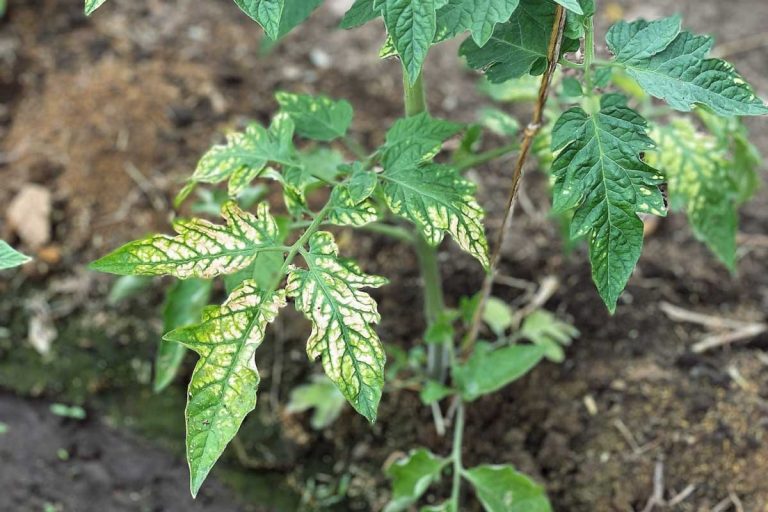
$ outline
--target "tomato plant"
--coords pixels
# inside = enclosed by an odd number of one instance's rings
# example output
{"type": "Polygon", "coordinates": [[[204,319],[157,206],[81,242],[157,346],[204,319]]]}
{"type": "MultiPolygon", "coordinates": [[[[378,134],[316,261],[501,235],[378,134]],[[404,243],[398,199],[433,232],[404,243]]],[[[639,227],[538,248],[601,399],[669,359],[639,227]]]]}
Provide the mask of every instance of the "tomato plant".
{"type": "MultiPolygon", "coordinates": [[[[181,204],[197,186],[227,184],[219,224],[200,218],[176,220],[174,236],[154,235],[130,243],[91,264],[93,269],[121,275],[175,277],[165,308],[166,333],[158,352],[156,389],[168,385],[187,348],[200,355],[189,385],[185,424],[193,496],[255,405],[259,380],[255,357],[270,324],[289,303],[312,323],[306,350],[311,361],[319,358],[329,380],[354,409],[374,423],[385,381],[385,350],[374,326],[381,320],[376,303],[367,290],[387,285],[387,278],[370,274],[340,253],[331,227],[344,226],[392,237],[416,250],[424,285],[427,362],[418,372],[422,399],[442,422],[441,401],[452,401],[453,452],[443,457],[420,447],[387,469],[395,487],[387,511],[403,510],[417,503],[429,486],[451,470],[451,492],[445,503],[422,510],[459,511],[465,481],[487,511],[550,510],[544,488],[509,465],[463,466],[462,455],[465,404],[498,390],[528,372],[544,358],[562,362],[565,346],[579,333],[540,308],[519,315],[490,294],[526,158],[531,152],[551,174],[552,206],[571,239],[587,241],[595,287],[613,313],[643,249],[644,215],[665,216],[669,207],[662,188],[668,184],[671,208],[685,210],[697,234],[729,268],[735,268],[737,209],[754,191],[758,158],[737,116],[768,114],[768,108],[728,62],[708,56],[714,40],[683,29],[680,17],[615,23],[605,35],[611,59],[598,58],[594,24],[595,0],[357,0],[341,21],[347,30],[381,17],[388,35],[380,54],[402,61],[405,116],[389,127],[383,145],[369,152],[348,134],[355,113],[348,101],[278,91],[279,110],[268,126],[253,122],[207,151],[176,200],[181,204]],[[534,117],[519,134],[519,123],[498,109],[482,111],[480,125],[468,126],[433,117],[427,112],[423,65],[432,46],[469,32],[459,51],[471,68],[484,71],[491,95],[524,97],[534,103],[534,117]],[[485,235],[484,212],[464,171],[510,153],[518,153],[503,225],[491,252],[485,235]],[[436,249],[447,235],[482,266],[487,276],[479,294],[465,298],[459,311],[445,308],[436,249]],[[267,180],[280,184],[285,214],[275,215],[262,193],[254,204],[253,183],[267,180]],[[512,139],[509,144],[480,154],[473,149],[484,126],[512,139]],[[222,280],[229,296],[221,305],[208,306],[213,280],[222,280]],[[461,143],[451,159],[442,154],[445,141],[463,133],[461,143]],[[320,209],[311,209],[307,194],[323,189],[327,200],[320,209]],[[342,145],[351,159],[334,150],[342,145]]],[[[267,38],[275,42],[307,18],[321,0],[234,0],[241,9],[263,27],[267,38]]],[[[316,407],[328,386],[321,381],[297,394],[296,408],[316,407]]],[[[325,426],[339,411],[332,405],[312,421],[325,426]]],[[[88,15],[106,0],[85,0],[88,15]]]]}

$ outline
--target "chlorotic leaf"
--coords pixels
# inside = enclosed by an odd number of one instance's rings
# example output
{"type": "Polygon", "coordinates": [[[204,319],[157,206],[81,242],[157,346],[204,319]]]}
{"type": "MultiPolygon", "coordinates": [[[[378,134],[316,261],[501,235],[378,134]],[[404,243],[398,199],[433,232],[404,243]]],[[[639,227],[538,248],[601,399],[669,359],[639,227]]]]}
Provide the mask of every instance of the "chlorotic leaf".
{"type": "Polygon", "coordinates": [[[380,320],[376,302],[360,288],[369,287],[377,288],[387,283],[383,277],[365,275],[354,262],[338,257],[338,249],[331,234],[327,232],[317,232],[309,240],[309,251],[301,251],[308,268],[291,267],[286,290],[288,296],[295,298],[295,306],[312,322],[312,330],[307,346],[307,352],[310,359],[321,358],[325,372],[355,409],[370,421],[375,421],[382,390],[384,366],[386,357],[380,340],[372,325],[380,320]]]}
{"type": "Polygon", "coordinates": [[[15,250],[4,241],[0,240],[0,270],[2,270],[19,266],[31,261],[31,258],[15,250]]]}
{"type": "Polygon", "coordinates": [[[381,14],[380,10],[374,7],[376,0],[355,0],[354,4],[351,7],[345,14],[340,24],[340,28],[345,29],[349,29],[358,27],[380,16],[381,14]]]}
{"type": "Polygon", "coordinates": [[[449,463],[448,459],[439,457],[422,448],[411,452],[406,458],[396,461],[387,470],[387,474],[393,481],[393,491],[391,500],[384,509],[384,512],[400,512],[406,510],[420,498],[431,484],[439,480],[441,471],[449,463]]]}
{"type": "Polygon", "coordinates": [[[650,95],[662,99],[677,110],[690,111],[694,105],[703,104],[722,116],[740,115],[768,115],[768,108],[751,87],[726,61],[706,57],[713,44],[712,37],[694,35],[685,31],[680,32],[679,18],[673,17],[651,22],[640,20],[631,23],[621,22],[613,26],[607,34],[607,42],[616,62],[624,67],[627,73],[650,95]]]}
{"type": "Polygon", "coordinates": [[[279,244],[279,232],[266,203],[259,204],[256,216],[242,210],[230,200],[222,207],[222,215],[228,224],[224,225],[214,224],[202,219],[182,220],[173,223],[178,236],[154,235],[128,244],[91,264],[91,269],[121,275],[171,275],[181,279],[192,277],[209,278],[224,274],[230,274],[246,267],[263,251],[274,250],[279,244]]]}
{"type": "Polygon", "coordinates": [[[454,366],[452,370],[454,383],[458,387],[466,401],[472,401],[484,395],[492,393],[502,388],[526,374],[540,362],[544,354],[544,349],[536,345],[513,345],[494,349],[487,343],[482,342],[477,344],[474,351],[466,363],[454,366]]]}
{"type": "Polygon", "coordinates": [[[417,226],[429,244],[436,245],[442,241],[445,233],[449,233],[462,249],[478,259],[485,269],[489,268],[488,244],[484,232],[483,221],[484,213],[474,197],[475,186],[459,174],[454,168],[442,165],[432,164],[417,166],[394,166],[387,168],[385,162],[385,170],[380,176],[386,201],[392,212],[409,220],[417,226]]]}
{"type": "Polygon", "coordinates": [[[641,154],[656,147],[647,135],[645,119],[628,107],[623,96],[613,94],[602,96],[600,111],[591,116],[579,107],[572,108],[562,115],[553,128],[552,150],[562,149],[551,166],[555,181],[553,189],[553,211],[557,213],[575,208],[571,228],[571,238],[588,236],[593,279],[602,298],[611,312],[615,310],[617,301],[636,265],[643,246],[643,224],[637,213],[665,215],[666,209],[662,195],[658,187],[665,180],[660,172],[643,162],[641,154]]]}
{"type": "MultiPolygon", "coordinates": [[[[470,68],[484,70],[489,81],[499,83],[515,78],[519,78],[527,74],[540,75],[547,69],[547,52],[555,14],[555,4],[549,0],[521,0],[508,22],[497,25],[487,44],[480,46],[473,40],[467,40],[460,46],[460,54],[466,58],[470,68]]],[[[564,39],[562,52],[572,51],[578,48],[578,40],[564,39]]]]}
{"type": "Polygon", "coordinates": [[[729,269],[734,270],[736,261],[736,238],[738,222],[738,209],[740,193],[739,174],[745,170],[735,168],[727,147],[722,146],[713,135],[698,131],[690,120],[676,117],[668,125],[657,127],[652,134],[659,146],[658,154],[650,155],[667,174],[670,199],[673,208],[684,210],[697,237],[705,243],[729,269]]]}
{"type": "MultiPolygon", "coordinates": [[[[212,288],[211,280],[193,279],[176,281],[167,291],[163,313],[163,332],[169,332],[175,329],[193,324],[199,321],[203,310],[208,304],[212,288]]],[[[176,375],[186,352],[186,347],[179,343],[161,340],[158,346],[155,362],[155,372],[153,386],[154,392],[160,392],[168,386],[176,375]]]]}
{"type": "Polygon", "coordinates": [[[419,76],[428,51],[434,39],[436,32],[436,7],[435,0],[383,0],[383,15],[388,34],[391,36],[393,44],[401,58],[409,80],[413,84],[419,76]]]}
{"type": "Polygon", "coordinates": [[[235,2],[242,11],[262,26],[268,37],[273,40],[277,40],[280,36],[280,26],[285,6],[286,0],[235,0],[235,2]]]}
{"type": "Polygon", "coordinates": [[[352,201],[356,204],[358,204],[369,198],[373,193],[377,184],[378,180],[375,172],[370,171],[366,169],[359,162],[355,162],[351,168],[351,175],[346,186],[352,201]]]}
{"type": "Polygon", "coordinates": [[[245,131],[228,134],[226,143],[212,147],[200,160],[189,181],[214,184],[229,179],[230,196],[235,196],[249,185],[251,181],[262,174],[269,162],[286,166],[297,165],[292,141],[295,125],[291,118],[286,114],[278,114],[268,130],[257,123],[250,124],[245,131]]]}
{"type": "Polygon", "coordinates": [[[280,308],[286,304],[283,290],[266,296],[250,281],[246,281],[233,292],[222,306],[209,308],[204,311],[202,322],[194,326],[179,328],[165,335],[164,340],[181,343],[200,355],[189,385],[186,414],[187,434],[187,457],[191,475],[191,490],[194,497],[213,466],[237,432],[246,415],[255,408],[257,387],[260,379],[254,360],[255,351],[263,341],[267,324],[275,319],[280,308]]]}
{"type": "Polygon", "coordinates": [[[295,124],[296,132],[301,136],[320,141],[331,141],[345,136],[353,118],[353,108],[346,100],[335,101],[323,96],[313,96],[280,92],[275,96],[283,111],[287,113],[293,120],[295,124]]]}
{"type": "Polygon", "coordinates": [[[294,388],[291,392],[286,412],[291,413],[299,413],[312,409],[313,413],[310,422],[313,429],[322,430],[332,424],[340,415],[346,403],[345,398],[330,379],[322,375],[314,375],[311,382],[294,388]]]}
{"type": "Polygon", "coordinates": [[[85,0],[84,7],[85,14],[88,15],[92,14],[92,13],[106,2],[106,0],[85,0]]]}
{"type": "Polygon", "coordinates": [[[466,31],[470,31],[473,40],[480,48],[487,43],[493,33],[495,27],[498,23],[507,22],[518,5],[520,0],[448,0],[446,5],[438,10],[437,17],[437,31],[439,40],[451,38],[466,31]]]}
{"type": "Polygon", "coordinates": [[[370,201],[355,202],[346,188],[338,187],[332,192],[327,219],[327,222],[334,225],[360,227],[372,222],[376,221],[378,217],[376,209],[370,201]]]}
{"type": "Polygon", "coordinates": [[[492,465],[484,465],[463,471],[462,475],[471,483],[486,512],[551,512],[552,509],[543,487],[510,466],[492,465]]]}

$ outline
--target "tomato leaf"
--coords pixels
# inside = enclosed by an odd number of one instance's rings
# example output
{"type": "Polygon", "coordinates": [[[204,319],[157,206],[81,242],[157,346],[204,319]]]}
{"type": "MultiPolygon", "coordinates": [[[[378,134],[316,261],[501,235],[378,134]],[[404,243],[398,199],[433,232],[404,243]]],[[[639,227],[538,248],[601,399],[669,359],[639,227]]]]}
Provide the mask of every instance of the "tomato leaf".
{"type": "Polygon", "coordinates": [[[2,270],[19,266],[31,261],[31,258],[17,251],[5,242],[0,239],[0,270],[2,270]]]}
{"type": "Polygon", "coordinates": [[[515,470],[512,466],[504,465],[483,465],[468,470],[464,470],[462,474],[473,486],[486,512],[551,512],[552,508],[546,495],[544,488],[523,474],[515,470]]]}
{"type": "MultiPolygon", "coordinates": [[[[470,67],[484,70],[490,82],[499,83],[515,78],[519,78],[527,74],[540,75],[545,71],[547,64],[547,52],[555,14],[555,4],[549,0],[520,0],[519,5],[512,15],[508,22],[497,25],[487,44],[480,46],[470,38],[460,46],[460,54],[466,58],[470,67]]],[[[572,51],[578,48],[578,41],[564,38],[562,52],[572,51]]]]}
{"type": "Polygon", "coordinates": [[[472,39],[478,47],[482,47],[488,42],[497,24],[508,21],[519,4],[519,0],[448,0],[446,5],[437,12],[438,40],[451,38],[466,31],[470,31],[472,39]]]}
{"type": "Polygon", "coordinates": [[[91,264],[90,269],[121,275],[171,275],[181,279],[192,277],[207,278],[233,273],[248,266],[260,252],[272,250],[279,245],[279,232],[266,203],[259,204],[256,216],[242,210],[231,200],[222,207],[222,215],[226,221],[226,225],[214,224],[202,219],[180,220],[173,224],[178,236],[154,235],[130,243],[91,264]]]}
{"type": "Polygon", "coordinates": [[[229,296],[222,306],[209,308],[204,311],[201,324],[180,328],[165,335],[164,340],[181,343],[200,355],[189,385],[186,414],[187,434],[187,457],[190,469],[192,495],[196,496],[204,480],[228,444],[236,434],[245,416],[255,408],[257,387],[260,379],[254,360],[254,353],[264,339],[267,324],[275,319],[280,308],[285,305],[285,295],[282,291],[266,296],[256,288],[254,282],[246,281],[229,296]]]}
{"type": "Polygon", "coordinates": [[[384,509],[384,512],[400,512],[406,510],[420,498],[431,484],[439,480],[442,469],[448,464],[449,460],[435,455],[425,449],[419,449],[411,452],[407,457],[392,464],[387,470],[387,474],[393,481],[393,488],[392,499],[384,509]]]}
{"type": "Polygon", "coordinates": [[[388,34],[391,36],[393,44],[401,58],[411,84],[415,83],[419,76],[428,51],[433,42],[436,32],[436,7],[435,0],[383,0],[383,15],[388,34]]]}
{"type": "Polygon", "coordinates": [[[354,262],[338,257],[338,249],[332,235],[327,232],[318,232],[311,236],[309,243],[309,251],[301,251],[308,268],[291,267],[286,290],[288,297],[295,297],[295,305],[312,323],[312,332],[307,344],[307,352],[310,359],[321,358],[325,372],[355,409],[372,423],[376,420],[377,407],[382,393],[385,356],[381,342],[372,325],[380,320],[376,302],[360,288],[383,286],[387,282],[386,278],[364,274],[354,262]]]}
{"type": "Polygon", "coordinates": [[[575,208],[571,229],[571,239],[588,236],[593,279],[602,298],[610,311],[615,311],[617,301],[636,265],[643,246],[643,224],[637,213],[665,215],[666,209],[662,195],[657,186],[665,181],[660,172],[642,161],[640,154],[656,147],[647,135],[645,119],[628,107],[623,96],[612,94],[601,97],[600,111],[591,115],[579,107],[572,108],[563,114],[555,125],[552,135],[552,150],[562,149],[551,166],[555,181],[553,189],[553,211],[559,213],[575,208]]]}
{"type": "Polygon", "coordinates": [[[521,377],[537,365],[541,360],[544,354],[544,349],[536,345],[515,345],[494,349],[487,343],[480,343],[476,345],[473,353],[466,363],[454,366],[452,370],[454,383],[458,387],[466,401],[472,401],[484,395],[495,392],[521,377]]]}
{"type": "Polygon", "coordinates": [[[335,101],[323,96],[314,96],[279,92],[276,96],[277,100],[281,107],[283,112],[287,113],[295,123],[296,133],[304,137],[316,140],[328,142],[345,136],[353,117],[353,108],[346,100],[335,101]]]}
{"type": "Polygon", "coordinates": [[[648,94],[664,100],[673,108],[683,111],[689,111],[697,104],[705,105],[720,115],[768,115],[768,108],[730,64],[720,59],[706,58],[713,44],[712,37],[695,35],[686,31],[680,31],[680,21],[678,16],[650,22],[640,20],[629,23],[620,21],[610,29],[606,37],[608,45],[617,63],[624,67],[628,75],[635,79],[648,94]]]}

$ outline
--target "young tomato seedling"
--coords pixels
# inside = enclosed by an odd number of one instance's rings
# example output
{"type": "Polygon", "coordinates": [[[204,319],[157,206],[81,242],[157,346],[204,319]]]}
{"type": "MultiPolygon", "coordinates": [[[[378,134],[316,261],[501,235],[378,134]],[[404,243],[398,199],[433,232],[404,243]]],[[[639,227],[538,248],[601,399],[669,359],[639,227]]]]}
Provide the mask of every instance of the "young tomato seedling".
{"type": "MultiPolygon", "coordinates": [[[[165,308],[166,333],[158,351],[156,389],[162,389],[173,377],[187,347],[200,355],[189,385],[186,425],[192,495],[196,495],[204,480],[255,404],[259,379],[254,357],[270,325],[289,303],[312,323],[306,350],[311,361],[319,357],[328,379],[355,410],[374,423],[385,382],[385,349],[374,328],[381,318],[369,290],[388,283],[341,255],[330,226],[346,226],[394,238],[416,250],[424,287],[426,363],[415,367],[422,400],[433,409],[439,430],[445,427],[440,402],[451,400],[453,451],[443,457],[420,447],[388,468],[394,486],[387,512],[404,510],[418,503],[431,485],[450,473],[450,492],[443,503],[422,508],[427,511],[462,511],[462,486],[467,482],[486,511],[551,510],[543,487],[508,465],[463,466],[462,455],[466,403],[497,391],[527,373],[543,359],[563,361],[564,347],[579,333],[542,309],[514,311],[490,294],[527,156],[532,153],[552,177],[552,209],[572,240],[586,240],[595,287],[612,313],[640,257],[644,235],[643,216],[665,216],[669,207],[662,187],[667,186],[671,208],[686,211],[695,232],[731,270],[736,266],[737,209],[755,190],[758,159],[737,116],[768,114],[768,108],[728,62],[707,56],[714,41],[683,29],[680,17],[616,23],[604,37],[611,59],[596,56],[595,0],[356,0],[340,24],[347,30],[381,18],[389,34],[380,54],[402,61],[405,116],[389,127],[384,143],[369,154],[349,134],[354,112],[348,101],[278,92],[279,110],[268,127],[253,122],[204,154],[177,201],[181,202],[200,184],[226,184],[228,199],[220,206],[224,224],[196,218],[174,222],[175,236],[155,235],[127,244],[92,264],[95,270],[130,276],[170,275],[180,280],[169,291],[165,308]],[[431,46],[468,33],[459,51],[470,67],[485,72],[489,94],[502,101],[523,97],[534,103],[534,114],[517,141],[519,123],[500,110],[484,110],[479,125],[467,126],[429,116],[422,68],[431,46]],[[490,253],[484,226],[484,213],[465,170],[517,152],[504,222],[490,253]],[[485,269],[487,276],[479,294],[463,300],[459,312],[445,307],[436,249],[447,235],[485,269]],[[268,180],[281,186],[286,215],[275,215],[252,183],[268,180]],[[480,153],[474,151],[484,127],[513,139],[508,144],[480,153]],[[229,295],[222,305],[209,306],[212,280],[222,279],[229,295]],[[451,159],[436,159],[447,140],[463,132],[462,142],[451,159]],[[310,209],[307,193],[325,188],[325,206],[310,209]],[[344,144],[356,158],[347,162],[330,144],[344,144]],[[486,323],[496,341],[477,341],[486,323]]],[[[234,0],[275,42],[304,21],[322,0],[234,0]]],[[[291,405],[300,411],[323,403],[315,394],[328,392],[327,380],[297,391],[291,405]]],[[[318,429],[334,421],[339,405],[316,411],[318,429]]],[[[85,0],[89,15],[106,0],[85,0]]]]}

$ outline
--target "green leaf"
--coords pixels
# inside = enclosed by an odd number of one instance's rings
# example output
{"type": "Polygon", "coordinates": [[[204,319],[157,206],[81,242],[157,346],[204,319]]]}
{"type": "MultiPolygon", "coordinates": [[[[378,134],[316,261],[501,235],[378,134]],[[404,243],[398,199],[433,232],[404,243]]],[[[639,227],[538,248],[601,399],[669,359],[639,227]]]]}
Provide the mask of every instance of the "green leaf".
{"type": "Polygon", "coordinates": [[[481,47],[487,43],[493,33],[495,27],[498,23],[507,22],[518,5],[520,0],[448,0],[447,4],[437,12],[438,39],[444,40],[470,30],[472,38],[477,45],[481,47]]]}
{"type": "Polygon", "coordinates": [[[646,120],[626,105],[626,98],[613,94],[601,97],[600,111],[591,116],[579,107],[572,108],[563,114],[554,126],[552,137],[552,150],[562,149],[551,166],[555,181],[553,189],[553,212],[558,213],[575,208],[571,229],[571,239],[588,236],[593,279],[602,298],[610,311],[614,312],[618,298],[629,279],[639,258],[643,244],[643,224],[637,213],[665,215],[666,211],[663,197],[658,187],[665,180],[660,172],[643,162],[640,154],[654,148],[654,143],[646,134],[646,120]]]}
{"type": "MultiPolygon", "coordinates": [[[[167,332],[199,322],[203,310],[207,305],[211,295],[212,285],[211,280],[193,279],[176,281],[167,291],[163,313],[163,331],[167,332]]],[[[155,392],[160,392],[168,386],[176,375],[186,352],[186,347],[179,343],[161,340],[158,347],[155,362],[155,371],[153,387],[155,392]]]]}
{"type": "MultiPolygon", "coordinates": [[[[520,0],[519,5],[508,22],[497,25],[489,41],[481,47],[473,40],[467,40],[461,45],[459,53],[466,58],[470,68],[485,70],[489,82],[498,83],[529,74],[534,75],[542,75],[547,68],[547,52],[555,14],[555,4],[549,0],[520,0]]],[[[562,52],[573,51],[578,47],[578,42],[570,39],[564,39],[562,52]]]]}
{"type": "Polygon", "coordinates": [[[514,316],[512,310],[507,303],[495,297],[489,297],[485,305],[483,312],[483,320],[493,331],[498,336],[503,335],[505,331],[511,327],[514,320],[514,316]]]}
{"type": "Polygon", "coordinates": [[[310,422],[313,429],[322,430],[331,425],[340,415],[346,402],[345,398],[330,379],[322,375],[313,375],[311,383],[296,387],[291,392],[289,402],[286,409],[287,413],[296,413],[314,409],[310,422]]]}
{"type": "Polygon", "coordinates": [[[92,13],[106,2],[106,0],[85,0],[84,5],[84,10],[86,15],[90,15],[92,13]]]}
{"type": "Polygon", "coordinates": [[[439,401],[453,394],[453,390],[436,381],[428,380],[420,392],[420,399],[426,406],[439,401]]]}
{"type": "Polygon", "coordinates": [[[252,281],[246,281],[232,293],[222,306],[208,308],[204,311],[201,324],[180,328],[165,335],[165,340],[183,344],[200,355],[189,385],[186,414],[187,434],[187,457],[190,469],[192,495],[195,496],[213,466],[237,432],[246,415],[255,408],[257,387],[260,379],[254,360],[254,353],[264,339],[267,324],[273,322],[281,307],[285,307],[285,293],[281,291],[265,296],[252,281]]]}
{"type": "Polygon", "coordinates": [[[179,220],[173,224],[178,236],[154,235],[128,244],[91,264],[93,270],[122,275],[171,275],[181,279],[195,277],[207,279],[220,275],[233,273],[250,265],[260,252],[274,250],[279,244],[279,232],[266,203],[259,204],[256,216],[242,210],[232,201],[224,204],[222,215],[228,225],[217,225],[201,219],[179,220]]]}
{"type": "Polygon", "coordinates": [[[502,388],[526,374],[540,362],[544,354],[544,349],[536,345],[514,345],[493,349],[491,345],[481,342],[476,345],[473,353],[466,363],[453,367],[453,379],[466,401],[472,401],[484,395],[492,393],[502,388]]]}
{"type": "Polygon", "coordinates": [[[401,58],[411,84],[415,83],[421,72],[428,51],[434,39],[436,32],[436,7],[435,0],[383,0],[383,14],[386,27],[396,49],[401,58]]]}
{"type": "Polygon", "coordinates": [[[364,274],[354,262],[338,257],[338,249],[331,234],[327,232],[318,232],[310,237],[310,251],[301,251],[307,265],[306,269],[293,266],[290,270],[286,290],[288,296],[295,297],[295,305],[311,322],[313,327],[307,346],[307,352],[310,359],[321,358],[325,372],[355,409],[370,421],[374,422],[382,391],[385,356],[381,342],[372,325],[380,320],[375,301],[360,288],[383,286],[387,282],[386,278],[364,274]]]}
{"type": "Polygon", "coordinates": [[[565,8],[577,14],[585,14],[579,1],[579,0],[553,0],[565,8]]]}
{"type": "Polygon", "coordinates": [[[0,240],[0,270],[8,269],[19,266],[31,261],[31,258],[15,250],[4,241],[0,240]]]}
{"type": "Polygon", "coordinates": [[[768,108],[730,64],[720,59],[706,58],[714,40],[707,36],[698,36],[686,31],[680,32],[680,21],[678,16],[650,22],[639,20],[631,23],[619,22],[611,28],[606,37],[610,50],[615,56],[615,61],[623,66],[629,76],[636,80],[648,94],[666,101],[671,107],[683,111],[690,111],[696,103],[705,105],[720,115],[759,115],[768,114],[768,108]]]}
{"type": "Polygon", "coordinates": [[[444,142],[461,131],[463,127],[461,124],[454,123],[431,117],[427,112],[400,119],[387,131],[385,143],[381,150],[383,154],[382,161],[384,167],[402,167],[428,161],[434,158],[439,152],[444,142]]]}
{"type": "Polygon", "coordinates": [[[544,356],[548,359],[554,362],[560,363],[564,361],[565,357],[563,346],[569,346],[574,338],[579,335],[579,331],[571,325],[565,322],[560,321],[551,313],[547,311],[539,309],[528,315],[523,322],[520,331],[520,336],[544,348],[544,356]]]}
{"type": "Polygon", "coordinates": [[[150,287],[153,282],[152,277],[142,276],[136,276],[129,275],[123,276],[116,279],[110,290],[107,300],[107,304],[114,306],[125,300],[138,295],[150,287]]]}
{"type": "Polygon", "coordinates": [[[697,238],[703,241],[729,269],[734,270],[736,263],[736,241],[740,192],[740,173],[746,171],[754,176],[754,170],[739,168],[735,166],[728,148],[720,144],[718,140],[710,134],[699,132],[689,119],[675,118],[666,126],[657,127],[652,133],[659,146],[658,154],[653,156],[658,166],[664,168],[667,174],[670,198],[673,208],[685,211],[697,238]]]}
{"type": "Polygon", "coordinates": [[[307,19],[311,15],[314,10],[322,4],[323,0],[284,0],[285,4],[281,17],[277,34],[277,38],[273,38],[269,37],[266,47],[269,47],[269,43],[273,44],[278,40],[282,38],[307,19]]]}
{"type": "Polygon", "coordinates": [[[411,452],[407,457],[392,464],[387,470],[387,474],[393,481],[393,488],[392,499],[384,509],[384,512],[401,512],[417,502],[431,484],[439,480],[441,471],[449,463],[448,459],[439,457],[424,449],[419,449],[411,452]]]}
{"type": "Polygon", "coordinates": [[[445,233],[449,233],[462,249],[478,259],[485,269],[489,268],[488,244],[484,232],[483,221],[484,213],[474,197],[475,186],[463,177],[452,167],[434,164],[401,167],[395,166],[387,168],[385,162],[385,170],[380,176],[386,201],[392,212],[413,222],[429,243],[435,246],[441,242],[445,233]]]}
{"type": "Polygon", "coordinates": [[[327,216],[327,222],[334,225],[359,227],[375,221],[379,218],[376,209],[370,201],[364,201],[357,203],[353,200],[348,189],[341,187],[333,189],[329,205],[330,209],[327,216]]]}
{"type": "Polygon", "coordinates": [[[279,39],[280,35],[280,27],[281,21],[285,7],[286,0],[234,0],[240,9],[255,21],[261,25],[270,39],[275,40],[279,39]]]}
{"type": "Polygon", "coordinates": [[[249,185],[252,180],[261,175],[269,162],[286,166],[297,165],[295,150],[292,141],[295,126],[288,114],[283,113],[276,116],[268,130],[257,123],[250,124],[245,131],[228,134],[226,143],[212,147],[200,160],[190,180],[194,182],[211,183],[215,184],[229,179],[230,196],[235,196],[249,185]]]}
{"type": "Polygon", "coordinates": [[[281,107],[294,121],[296,132],[301,136],[320,141],[331,141],[345,136],[353,117],[353,107],[345,100],[335,101],[323,96],[313,96],[278,92],[276,98],[281,107]]]}
{"type": "Polygon", "coordinates": [[[355,0],[354,4],[351,7],[346,13],[341,21],[340,28],[345,29],[349,29],[359,27],[381,15],[380,10],[374,7],[376,0],[355,0]]]}
{"type": "Polygon", "coordinates": [[[473,486],[486,512],[551,512],[552,508],[547,498],[544,488],[510,466],[492,465],[484,465],[463,471],[463,475],[473,486]]]}

